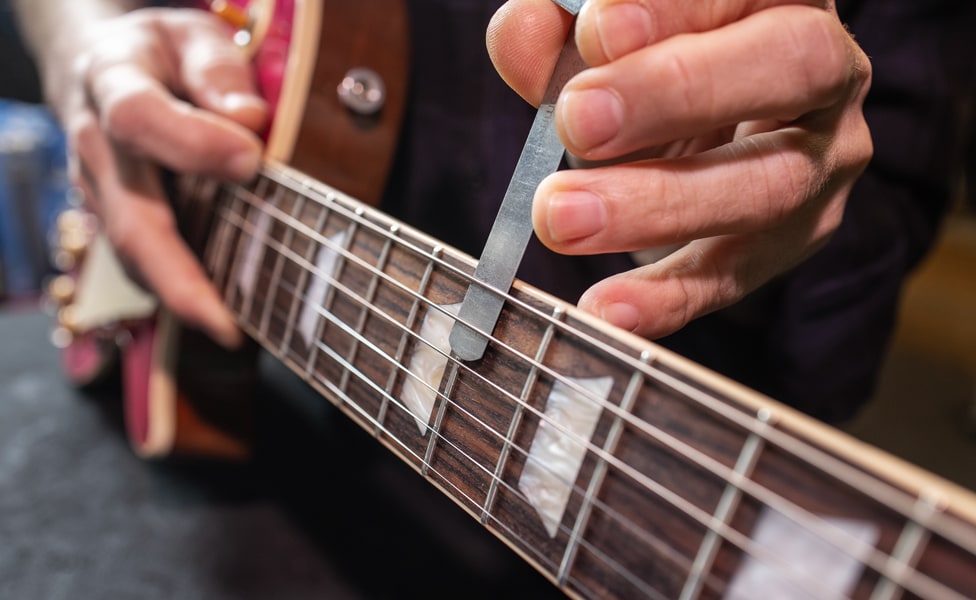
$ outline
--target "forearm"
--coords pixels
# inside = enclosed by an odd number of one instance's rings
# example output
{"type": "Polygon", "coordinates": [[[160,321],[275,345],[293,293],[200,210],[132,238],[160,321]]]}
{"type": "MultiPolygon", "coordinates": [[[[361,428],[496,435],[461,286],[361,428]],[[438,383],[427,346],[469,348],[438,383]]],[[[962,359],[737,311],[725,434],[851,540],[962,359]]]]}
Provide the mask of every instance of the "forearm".
{"type": "Polygon", "coordinates": [[[40,73],[46,99],[57,109],[65,95],[63,85],[69,79],[68,74],[81,50],[90,44],[91,29],[101,21],[149,4],[149,0],[14,0],[13,5],[24,39],[35,60],[40,73]]]}

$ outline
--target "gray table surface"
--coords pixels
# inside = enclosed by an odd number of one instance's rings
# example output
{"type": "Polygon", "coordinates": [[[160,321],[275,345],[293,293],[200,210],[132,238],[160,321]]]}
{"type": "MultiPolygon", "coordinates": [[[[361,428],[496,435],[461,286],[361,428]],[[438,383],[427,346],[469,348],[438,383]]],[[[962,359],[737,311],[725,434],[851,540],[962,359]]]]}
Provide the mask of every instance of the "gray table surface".
{"type": "Polygon", "coordinates": [[[518,559],[474,521],[272,361],[263,359],[257,454],[253,463],[235,466],[180,462],[147,463],[132,455],[122,433],[119,390],[111,385],[83,393],[70,387],[60,374],[58,352],[46,341],[50,318],[34,309],[0,311],[0,599],[52,599],[395,598],[420,596],[477,598],[560,597],[555,588],[518,559]],[[356,457],[350,461],[335,461],[336,455],[356,457]]]}

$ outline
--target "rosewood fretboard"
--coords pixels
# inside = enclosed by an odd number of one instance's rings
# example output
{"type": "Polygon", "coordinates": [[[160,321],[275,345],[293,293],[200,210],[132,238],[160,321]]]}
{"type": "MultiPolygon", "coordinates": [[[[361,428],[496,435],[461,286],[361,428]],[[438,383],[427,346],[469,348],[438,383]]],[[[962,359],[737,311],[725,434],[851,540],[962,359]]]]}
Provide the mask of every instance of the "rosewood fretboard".
{"type": "Polygon", "coordinates": [[[248,187],[182,179],[181,207],[206,207],[206,217],[187,220],[186,235],[200,250],[206,268],[244,330],[565,591],[586,598],[833,598],[976,597],[976,504],[968,494],[927,476],[915,476],[905,465],[728,382],[649,343],[608,328],[520,282],[511,292],[484,359],[464,364],[443,352],[446,370],[429,384],[409,369],[410,359],[430,342],[421,333],[427,317],[461,301],[473,271],[473,260],[323,185],[283,167],[270,166],[248,187]],[[553,536],[518,485],[534,438],[546,428],[586,451],[553,536]],[[599,408],[592,435],[583,437],[546,416],[547,403],[556,386],[573,390],[599,408]],[[427,385],[436,402],[425,428],[404,401],[405,380],[427,385]],[[577,382],[593,377],[610,378],[609,395],[598,397],[577,382]],[[323,247],[334,260],[323,265],[323,247]]]}

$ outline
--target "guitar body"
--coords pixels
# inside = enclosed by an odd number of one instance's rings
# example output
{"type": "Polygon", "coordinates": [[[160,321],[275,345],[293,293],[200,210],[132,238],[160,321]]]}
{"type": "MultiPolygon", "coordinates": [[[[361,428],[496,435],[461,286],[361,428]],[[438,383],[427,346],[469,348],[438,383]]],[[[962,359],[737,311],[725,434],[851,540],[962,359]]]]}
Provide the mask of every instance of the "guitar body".
{"type": "MultiPolygon", "coordinates": [[[[335,181],[345,192],[378,203],[391,162],[401,119],[406,83],[408,49],[405,12],[399,0],[369,0],[352,3],[315,0],[220,0],[203,4],[236,26],[244,50],[252,54],[258,87],[272,109],[272,120],[265,135],[267,159],[294,165],[315,177],[335,181]],[[343,104],[337,90],[351,68],[366,68],[380,77],[386,93],[380,108],[364,116],[343,104]]],[[[59,301],[65,305],[59,313],[63,370],[70,381],[83,388],[120,374],[123,382],[125,425],[131,446],[141,457],[160,458],[176,454],[236,459],[248,456],[258,346],[250,341],[240,351],[228,352],[197,332],[186,329],[169,313],[129,281],[99,233],[93,216],[74,210],[61,224],[62,263],[69,262],[70,291],[59,301]]],[[[188,238],[192,247],[201,252],[206,240],[188,238]]],[[[201,229],[200,224],[183,224],[185,229],[201,229]]]]}

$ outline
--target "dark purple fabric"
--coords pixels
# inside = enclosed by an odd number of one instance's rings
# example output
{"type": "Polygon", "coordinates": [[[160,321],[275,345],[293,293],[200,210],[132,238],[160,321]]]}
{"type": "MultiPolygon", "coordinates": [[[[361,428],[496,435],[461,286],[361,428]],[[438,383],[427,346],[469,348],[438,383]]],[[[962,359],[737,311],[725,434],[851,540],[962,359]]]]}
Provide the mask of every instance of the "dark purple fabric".
{"type": "MultiPolygon", "coordinates": [[[[661,342],[694,360],[813,415],[834,423],[848,418],[871,396],[894,322],[901,281],[929,247],[949,201],[952,181],[961,164],[962,149],[973,137],[967,115],[973,108],[976,5],[969,0],[858,0],[838,3],[841,14],[873,61],[875,81],[865,110],[877,146],[875,159],[854,190],[841,228],[822,252],[737,305],[695,322],[661,342]]],[[[405,132],[384,207],[396,216],[475,256],[479,255],[531,123],[533,110],[501,82],[490,65],[483,40],[487,22],[500,3],[471,0],[408,0],[413,28],[413,76],[405,132]]],[[[609,274],[632,268],[629,257],[618,255],[576,258],[556,256],[533,240],[520,271],[520,278],[573,302],[590,284],[609,274]]]]}

